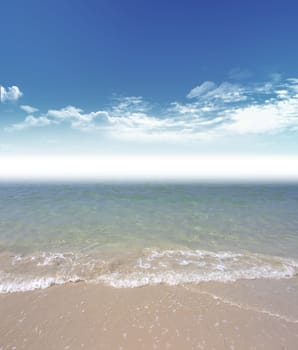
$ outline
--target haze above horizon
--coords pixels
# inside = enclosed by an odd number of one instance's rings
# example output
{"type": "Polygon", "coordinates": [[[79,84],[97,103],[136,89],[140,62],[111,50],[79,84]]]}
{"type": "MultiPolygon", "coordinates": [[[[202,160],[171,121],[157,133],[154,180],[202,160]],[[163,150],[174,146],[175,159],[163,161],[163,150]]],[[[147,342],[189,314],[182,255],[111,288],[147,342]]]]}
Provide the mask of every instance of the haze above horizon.
{"type": "MultiPolygon", "coordinates": [[[[42,165],[51,173],[46,164],[57,167],[62,158],[74,172],[83,176],[129,176],[124,167],[130,164],[130,178],[146,178],[145,171],[141,171],[138,164],[155,178],[217,178],[244,179],[244,169],[248,179],[298,178],[296,167],[298,152],[298,40],[297,4],[289,0],[282,2],[267,2],[211,1],[205,3],[189,0],[183,2],[171,1],[87,1],[75,0],[70,3],[58,1],[18,1],[2,3],[0,17],[2,32],[0,56],[0,179],[14,173],[21,178],[27,174],[23,164],[31,164],[30,177],[42,176],[38,165],[43,158],[42,165]],[[103,158],[108,171],[96,169],[103,158]],[[199,159],[203,160],[203,169],[191,164],[199,159]],[[87,164],[88,174],[79,171],[83,164],[87,164]],[[260,159],[269,164],[269,168],[261,166],[260,159]],[[241,166],[233,166],[235,158],[241,166]]],[[[54,176],[70,177],[69,170],[62,166],[54,176]]]]}

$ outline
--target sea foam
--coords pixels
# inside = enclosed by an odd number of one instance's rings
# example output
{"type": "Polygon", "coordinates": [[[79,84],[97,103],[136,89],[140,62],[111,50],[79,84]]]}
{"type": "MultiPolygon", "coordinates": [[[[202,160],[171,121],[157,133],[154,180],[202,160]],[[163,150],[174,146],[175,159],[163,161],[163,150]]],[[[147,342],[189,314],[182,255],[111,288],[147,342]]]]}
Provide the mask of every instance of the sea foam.
{"type": "Polygon", "coordinates": [[[0,293],[6,293],[30,291],[36,289],[42,289],[52,286],[81,281],[89,283],[100,283],[117,288],[132,288],[141,286],[162,284],[175,285],[191,283],[195,284],[212,281],[231,282],[243,279],[274,279],[293,278],[298,272],[298,262],[294,259],[265,255],[224,251],[215,252],[202,250],[178,249],[167,250],[147,248],[140,252],[133,253],[128,256],[118,257],[113,256],[104,260],[99,252],[92,255],[80,253],[43,252],[24,256],[13,256],[9,264],[0,271],[0,293]]]}

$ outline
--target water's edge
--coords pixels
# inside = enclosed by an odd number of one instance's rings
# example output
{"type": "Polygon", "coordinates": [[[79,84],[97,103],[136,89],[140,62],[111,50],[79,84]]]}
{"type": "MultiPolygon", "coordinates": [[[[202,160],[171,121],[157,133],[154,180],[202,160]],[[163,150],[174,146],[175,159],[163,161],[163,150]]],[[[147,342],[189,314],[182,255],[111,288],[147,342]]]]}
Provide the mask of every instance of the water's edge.
{"type": "Polygon", "coordinates": [[[294,259],[265,255],[248,253],[237,253],[229,251],[214,252],[210,251],[185,249],[165,250],[153,248],[146,248],[141,251],[123,255],[118,258],[101,258],[98,252],[86,253],[48,253],[44,252],[28,255],[14,255],[6,253],[1,253],[0,258],[3,263],[0,272],[0,293],[7,293],[22,292],[46,288],[51,286],[82,281],[89,283],[103,284],[117,288],[131,288],[149,285],[168,284],[166,285],[196,284],[213,281],[222,282],[233,282],[238,280],[269,279],[282,279],[295,277],[298,273],[298,261],[294,259]]]}

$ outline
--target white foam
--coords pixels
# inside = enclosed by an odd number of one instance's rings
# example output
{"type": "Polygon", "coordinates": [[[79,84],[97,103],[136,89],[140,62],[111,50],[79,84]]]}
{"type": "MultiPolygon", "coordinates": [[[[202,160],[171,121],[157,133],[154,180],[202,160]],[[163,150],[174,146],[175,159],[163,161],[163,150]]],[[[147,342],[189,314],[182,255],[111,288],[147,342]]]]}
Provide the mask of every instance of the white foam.
{"type": "Polygon", "coordinates": [[[61,253],[56,253],[48,255],[44,254],[43,256],[44,260],[39,262],[38,262],[37,266],[45,266],[52,265],[62,260],[66,260],[66,257],[61,253]]]}
{"type": "Polygon", "coordinates": [[[105,284],[117,288],[130,288],[148,285],[166,284],[171,285],[185,284],[189,283],[194,284],[211,281],[230,282],[242,279],[272,279],[293,278],[298,272],[298,264],[296,260],[273,256],[247,253],[236,253],[228,251],[215,252],[202,250],[179,249],[173,250],[150,249],[146,248],[140,255],[136,255],[135,259],[119,259],[120,263],[114,263],[113,257],[108,261],[103,260],[97,255],[87,255],[83,253],[57,253],[53,252],[24,256],[16,256],[12,258],[10,267],[6,270],[0,271],[0,293],[7,293],[28,291],[36,289],[43,289],[54,285],[80,281],[105,284]]]}
{"type": "Polygon", "coordinates": [[[126,273],[122,273],[116,272],[99,276],[96,280],[117,288],[130,288],[148,285],[164,284],[173,285],[191,283],[195,284],[212,281],[231,282],[241,279],[273,279],[292,278],[298,273],[298,262],[292,259],[254,254],[244,254],[229,252],[215,252],[200,250],[155,250],[145,249],[143,257],[138,259],[136,266],[137,271],[126,273]]]}
{"type": "Polygon", "coordinates": [[[253,267],[247,269],[232,271],[226,271],[220,267],[217,271],[207,273],[201,272],[202,273],[190,272],[190,273],[171,271],[159,272],[155,273],[149,272],[133,272],[129,274],[117,273],[106,274],[98,277],[94,282],[102,282],[107,285],[117,288],[131,288],[149,285],[156,285],[160,284],[175,285],[191,283],[196,284],[203,282],[217,281],[220,282],[233,282],[242,279],[274,279],[293,278],[297,273],[297,269],[292,266],[283,265],[278,269],[269,266],[253,267]]]}
{"type": "Polygon", "coordinates": [[[48,266],[53,265],[62,261],[71,260],[77,259],[76,258],[76,256],[72,253],[59,253],[43,252],[38,254],[29,256],[16,255],[12,260],[12,265],[22,265],[36,262],[36,266],[48,266]]]}
{"type": "Polygon", "coordinates": [[[0,280],[1,280],[0,287],[0,293],[8,293],[21,292],[30,291],[38,289],[44,289],[54,285],[60,285],[71,282],[77,282],[81,279],[77,276],[67,277],[69,278],[61,277],[44,277],[38,278],[24,279],[20,277],[15,278],[11,276],[6,276],[6,279],[3,279],[3,275],[1,273],[0,280]]]}

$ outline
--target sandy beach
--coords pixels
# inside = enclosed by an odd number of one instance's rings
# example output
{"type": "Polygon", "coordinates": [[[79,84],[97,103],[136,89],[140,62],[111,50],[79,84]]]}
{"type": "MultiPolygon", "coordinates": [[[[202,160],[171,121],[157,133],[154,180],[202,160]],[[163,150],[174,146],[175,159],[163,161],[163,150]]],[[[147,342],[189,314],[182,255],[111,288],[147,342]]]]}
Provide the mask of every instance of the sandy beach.
{"type": "Polygon", "coordinates": [[[297,217],[298,187],[293,185],[276,186],[262,185],[240,186],[221,185],[215,186],[162,184],[158,185],[134,184],[126,185],[70,184],[12,185],[0,186],[0,350],[57,350],[72,349],[105,350],[174,349],[239,350],[254,349],[279,350],[283,349],[298,350],[298,254],[297,217]]]}
{"type": "Polygon", "coordinates": [[[240,281],[233,284],[209,283],[198,286],[191,285],[179,286],[148,286],[140,288],[120,289],[83,283],[77,283],[51,287],[44,290],[0,295],[0,349],[174,349],[297,349],[298,339],[298,307],[295,295],[298,281],[294,281],[292,286],[278,281],[240,281]],[[283,289],[293,294],[286,298],[282,297],[283,289]]]}

